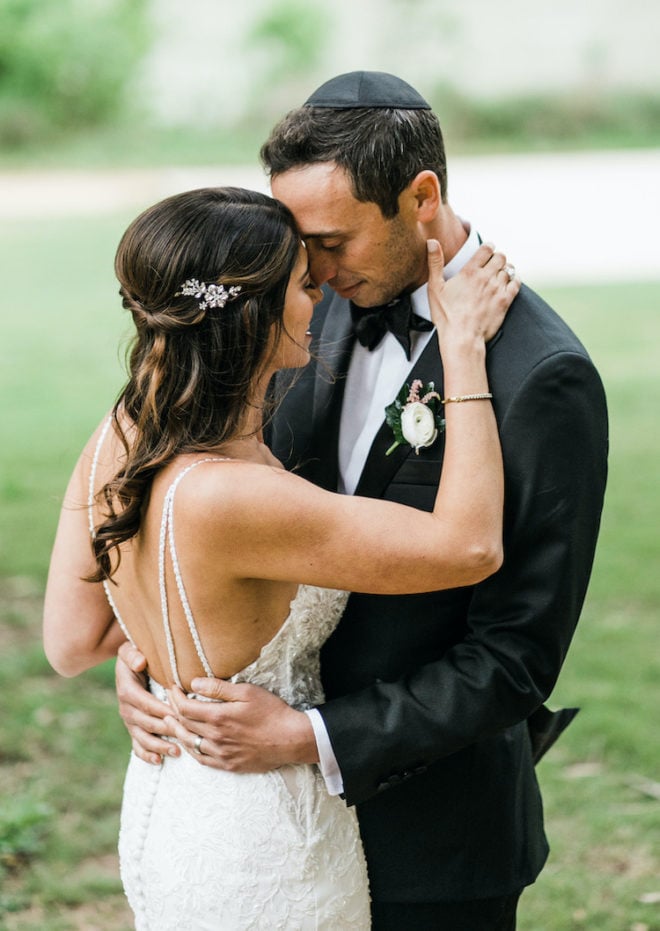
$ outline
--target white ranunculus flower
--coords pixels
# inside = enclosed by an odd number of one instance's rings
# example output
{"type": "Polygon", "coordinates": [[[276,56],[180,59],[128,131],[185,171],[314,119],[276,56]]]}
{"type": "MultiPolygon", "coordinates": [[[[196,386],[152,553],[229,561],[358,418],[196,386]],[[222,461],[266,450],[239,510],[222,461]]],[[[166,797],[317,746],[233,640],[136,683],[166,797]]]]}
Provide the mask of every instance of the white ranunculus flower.
{"type": "Polygon", "coordinates": [[[401,413],[401,428],[404,438],[414,448],[417,455],[420,448],[431,446],[437,437],[438,432],[433,412],[428,406],[420,402],[412,402],[405,405],[401,413]]]}

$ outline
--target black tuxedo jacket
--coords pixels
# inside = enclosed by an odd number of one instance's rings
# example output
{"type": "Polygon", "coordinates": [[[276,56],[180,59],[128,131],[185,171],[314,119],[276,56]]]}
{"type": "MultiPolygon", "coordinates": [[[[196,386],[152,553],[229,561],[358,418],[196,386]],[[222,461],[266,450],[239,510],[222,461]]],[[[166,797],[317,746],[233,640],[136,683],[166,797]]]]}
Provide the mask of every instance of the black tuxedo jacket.
{"type": "MultiPolygon", "coordinates": [[[[536,294],[523,286],[501,329],[488,346],[487,365],[505,462],[505,563],[497,574],[477,586],[410,596],[351,595],[343,619],[321,654],[327,702],[320,708],[342,773],[347,803],[356,805],[375,899],[385,901],[448,901],[504,895],[534,881],[547,857],[541,802],[533,761],[561,724],[542,705],[555,684],[582,606],[593,561],[606,478],[607,418],[603,386],[583,346],[560,318],[536,294]]],[[[318,358],[295,381],[271,425],[273,450],[286,464],[325,488],[337,490],[339,420],[346,372],[353,344],[346,301],[330,294],[315,311],[313,351],[318,358]]],[[[367,459],[356,493],[432,510],[442,464],[444,437],[417,455],[407,446],[386,457],[392,431],[383,423],[367,459]]],[[[409,376],[442,386],[442,368],[435,336],[409,376]]]]}

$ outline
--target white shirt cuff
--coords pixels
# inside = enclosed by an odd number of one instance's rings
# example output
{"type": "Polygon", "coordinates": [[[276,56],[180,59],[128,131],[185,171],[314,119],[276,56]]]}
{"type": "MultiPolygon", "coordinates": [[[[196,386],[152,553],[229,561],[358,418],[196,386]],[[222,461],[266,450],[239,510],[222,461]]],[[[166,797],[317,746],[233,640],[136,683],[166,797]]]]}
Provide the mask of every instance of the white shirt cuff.
{"type": "Polygon", "coordinates": [[[343,780],[328,734],[324,721],[318,709],[313,708],[305,712],[310,720],[313,729],[319,755],[319,768],[325,782],[329,795],[340,795],[343,791],[343,780]]]}

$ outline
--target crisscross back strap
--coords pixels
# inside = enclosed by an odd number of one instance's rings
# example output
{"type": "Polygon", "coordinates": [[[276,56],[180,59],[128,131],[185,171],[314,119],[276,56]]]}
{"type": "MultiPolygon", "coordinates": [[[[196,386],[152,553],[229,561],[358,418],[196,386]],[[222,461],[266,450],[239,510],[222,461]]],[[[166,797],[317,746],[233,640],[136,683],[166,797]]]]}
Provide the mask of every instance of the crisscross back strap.
{"type": "Polygon", "coordinates": [[[179,676],[169,614],[169,609],[165,575],[165,563],[166,549],[169,548],[177,589],[188,627],[197,655],[207,676],[214,677],[213,672],[203,649],[197,628],[194,620],[181,574],[175,543],[174,530],[174,496],[179,485],[184,476],[203,463],[227,461],[227,457],[207,457],[191,464],[178,473],[165,495],[161,523],[159,543],[159,580],[162,620],[173,679],[179,687],[183,687],[179,676]]]}
{"type": "MultiPolygon", "coordinates": [[[[181,574],[174,536],[174,519],[173,506],[176,489],[184,476],[201,464],[211,462],[227,461],[227,457],[207,457],[191,464],[180,471],[166,492],[163,507],[159,540],[159,584],[162,621],[172,674],[177,685],[182,688],[182,684],[179,676],[169,614],[169,608],[165,576],[165,556],[168,546],[179,596],[197,655],[207,676],[214,677],[213,672],[203,649],[181,574]]],[[[91,540],[96,538],[93,510],[94,506],[96,477],[100,452],[113,420],[109,417],[104,424],[97,441],[90,471],[88,493],[88,517],[91,540]]],[[[108,580],[103,580],[102,584],[108,601],[115,617],[128,641],[135,647],[135,643],[114,601],[108,580]]]]}

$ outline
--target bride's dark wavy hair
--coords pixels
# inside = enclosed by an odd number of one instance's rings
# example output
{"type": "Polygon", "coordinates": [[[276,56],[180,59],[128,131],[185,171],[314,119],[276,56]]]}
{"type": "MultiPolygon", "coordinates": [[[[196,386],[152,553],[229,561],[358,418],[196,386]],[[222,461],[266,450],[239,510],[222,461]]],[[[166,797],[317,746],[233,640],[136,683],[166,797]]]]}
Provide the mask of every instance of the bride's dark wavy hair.
{"type": "Polygon", "coordinates": [[[115,265],[123,306],[131,312],[136,331],[128,356],[129,379],[112,410],[113,425],[126,451],[125,464],[97,495],[106,517],[96,530],[93,547],[97,570],[88,580],[110,579],[119,564],[119,546],[139,531],[142,506],[155,474],[177,455],[211,449],[237,435],[253,402],[252,392],[284,330],[282,321],[287,285],[297,258],[300,241],[292,215],[284,205],[261,193],[230,187],[201,189],[172,196],[144,211],[125,231],[116,254],[115,265]],[[201,299],[179,293],[187,279],[242,288],[224,307],[199,308],[201,299]]]}

